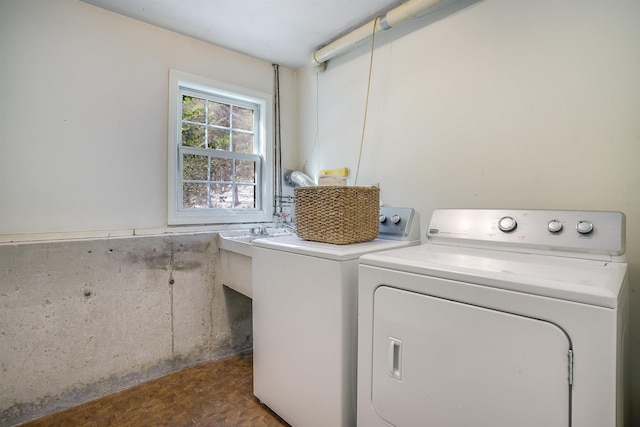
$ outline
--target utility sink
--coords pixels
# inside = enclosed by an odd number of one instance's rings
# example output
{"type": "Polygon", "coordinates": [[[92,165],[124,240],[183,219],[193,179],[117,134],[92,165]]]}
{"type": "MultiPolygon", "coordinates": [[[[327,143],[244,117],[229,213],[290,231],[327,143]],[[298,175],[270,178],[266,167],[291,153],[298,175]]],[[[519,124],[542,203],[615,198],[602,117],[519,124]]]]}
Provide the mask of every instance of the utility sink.
{"type": "Polygon", "coordinates": [[[290,235],[294,234],[289,229],[285,228],[258,227],[253,229],[231,230],[219,232],[220,264],[221,268],[220,277],[224,285],[252,299],[252,243],[255,239],[290,235]]]}
{"type": "Polygon", "coordinates": [[[225,250],[250,257],[252,256],[252,241],[256,239],[261,238],[284,236],[293,234],[288,228],[264,227],[258,231],[254,229],[228,230],[219,232],[219,248],[225,250]]]}

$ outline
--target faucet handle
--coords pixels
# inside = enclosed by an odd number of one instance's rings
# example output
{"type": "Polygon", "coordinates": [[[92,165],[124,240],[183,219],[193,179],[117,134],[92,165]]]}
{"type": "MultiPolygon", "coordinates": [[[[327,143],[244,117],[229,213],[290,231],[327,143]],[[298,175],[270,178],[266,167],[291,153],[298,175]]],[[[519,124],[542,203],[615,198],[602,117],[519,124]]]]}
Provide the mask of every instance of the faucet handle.
{"type": "Polygon", "coordinates": [[[263,224],[259,224],[259,225],[251,229],[251,233],[257,235],[266,235],[267,233],[267,229],[263,224]]]}

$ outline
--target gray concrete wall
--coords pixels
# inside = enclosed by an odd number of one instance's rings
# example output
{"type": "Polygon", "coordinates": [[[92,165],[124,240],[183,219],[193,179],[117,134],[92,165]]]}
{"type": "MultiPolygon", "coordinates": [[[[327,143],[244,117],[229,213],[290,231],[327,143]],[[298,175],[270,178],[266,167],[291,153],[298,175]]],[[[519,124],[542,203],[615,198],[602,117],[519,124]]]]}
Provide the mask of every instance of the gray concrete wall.
{"type": "Polygon", "coordinates": [[[199,234],[0,245],[0,425],[11,425],[102,396],[192,365],[243,351],[251,347],[251,300],[223,286],[217,276],[219,261],[216,234],[199,234]]]}

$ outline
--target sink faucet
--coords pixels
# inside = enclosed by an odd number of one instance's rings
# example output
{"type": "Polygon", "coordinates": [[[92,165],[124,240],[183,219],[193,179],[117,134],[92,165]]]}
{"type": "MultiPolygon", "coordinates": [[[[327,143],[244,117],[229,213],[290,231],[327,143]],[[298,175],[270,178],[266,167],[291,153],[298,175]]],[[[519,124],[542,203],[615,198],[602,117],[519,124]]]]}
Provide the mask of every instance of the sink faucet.
{"type": "Polygon", "coordinates": [[[286,229],[294,233],[296,233],[296,228],[295,224],[286,222],[282,222],[280,225],[281,227],[286,229]]]}
{"type": "Polygon", "coordinates": [[[266,235],[267,233],[267,229],[263,224],[260,224],[256,227],[251,229],[251,233],[255,235],[266,235]]]}
{"type": "Polygon", "coordinates": [[[277,226],[283,228],[284,228],[294,233],[296,233],[296,228],[295,224],[291,219],[291,214],[287,212],[282,212],[274,214],[277,218],[277,226]]]}

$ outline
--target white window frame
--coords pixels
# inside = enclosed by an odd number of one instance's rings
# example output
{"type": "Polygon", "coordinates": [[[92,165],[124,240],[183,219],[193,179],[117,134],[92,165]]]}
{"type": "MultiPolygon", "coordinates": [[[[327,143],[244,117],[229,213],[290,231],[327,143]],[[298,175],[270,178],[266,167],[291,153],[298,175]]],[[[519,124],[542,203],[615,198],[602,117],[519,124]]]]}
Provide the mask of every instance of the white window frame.
{"type": "MultiPolygon", "coordinates": [[[[273,219],[272,189],[273,161],[273,144],[272,127],[268,118],[272,116],[272,96],[267,94],[175,70],[170,70],[168,129],[168,225],[182,225],[269,222],[273,219]],[[258,163],[256,182],[256,209],[182,208],[182,171],[179,147],[182,140],[182,98],[180,94],[180,88],[196,91],[240,102],[248,102],[259,106],[259,113],[256,121],[257,125],[255,131],[258,142],[258,153],[261,159],[258,163]]],[[[255,158],[254,154],[249,156],[255,158]]]]}

